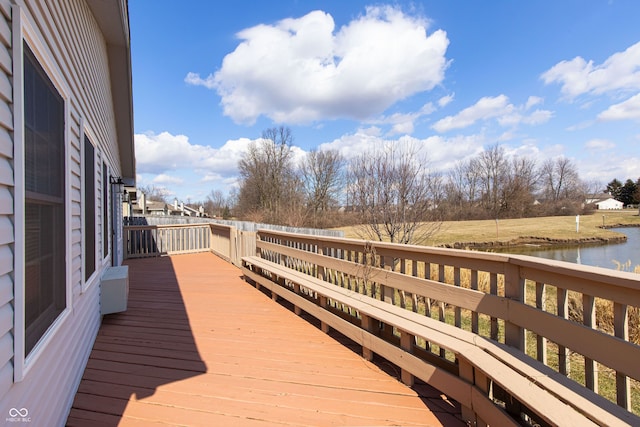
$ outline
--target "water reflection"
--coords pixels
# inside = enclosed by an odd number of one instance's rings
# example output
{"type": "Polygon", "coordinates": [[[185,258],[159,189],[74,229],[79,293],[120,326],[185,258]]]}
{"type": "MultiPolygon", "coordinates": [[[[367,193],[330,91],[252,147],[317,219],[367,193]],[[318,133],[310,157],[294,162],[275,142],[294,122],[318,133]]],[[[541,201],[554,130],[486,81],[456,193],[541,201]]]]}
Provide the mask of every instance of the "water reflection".
{"type": "Polygon", "coordinates": [[[633,271],[634,267],[640,265],[640,228],[636,227],[630,228],[617,228],[612,230],[625,234],[628,242],[622,243],[596,246],[540,248],[539,247],[513,248],[505,251],[511,253],[515,253],[562,261],[566,261],[580,264],[615,269],[619,269],[618,264],[623,264],[622,270],[629,270],[633,271]],[[627,262],[629,266],[624,266],[627,262]]]}

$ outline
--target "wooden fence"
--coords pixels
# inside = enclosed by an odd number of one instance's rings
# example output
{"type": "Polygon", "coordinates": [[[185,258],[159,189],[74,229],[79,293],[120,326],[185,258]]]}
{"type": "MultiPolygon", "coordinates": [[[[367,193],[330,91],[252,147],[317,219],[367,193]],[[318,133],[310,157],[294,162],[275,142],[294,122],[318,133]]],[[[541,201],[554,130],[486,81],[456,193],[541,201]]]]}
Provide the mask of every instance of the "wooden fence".
{"type": "Polygon", "coordinates": [[[134,258],[151,257],[211,251],[234,265],[240,265],[242,256],[255,254],[255,232],[238,231],[235,227],[206,223],[199,224],[145,225],[124,226],[124,251],[126,259],[134,258]]]}
{"type": "Polygon", "coordinates": [[[298,312],[301,308],[322,320],[323,328],[334,327],[361,344],[366,358],[377,352],[403,369],[403,380],[419,377],[461,402],[466,419],[479,425],[529,422],[542,425],[640,425],[640,385],[640,278],[637,274],[521,256],[384,243],[265,230],[254,232],[238,231],[235,227],[216,224],[125,227],[125,251],[127,258],[211,251],[242,268],[248,280],[271,289],[274,295],[290,299],[298,312]]]}

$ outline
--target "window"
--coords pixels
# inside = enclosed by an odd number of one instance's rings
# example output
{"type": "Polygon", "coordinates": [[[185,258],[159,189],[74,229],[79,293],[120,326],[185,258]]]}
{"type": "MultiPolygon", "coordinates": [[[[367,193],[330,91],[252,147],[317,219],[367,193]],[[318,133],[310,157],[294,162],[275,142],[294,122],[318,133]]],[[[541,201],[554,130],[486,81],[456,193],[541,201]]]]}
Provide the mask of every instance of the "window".
{"type": "Polygon", "coordinates": [[[107,163],[103,162],[102,167],[102,193],[103,191],[102,200],[102,217],[103,231],[102,235],[103,243],[103,258],[107,257],[109,250],[109,236],[108,201],[108,189],[109,183],[107,163]]]}
{"type": "Polygon", "coordinates": [[[96,212],[95,201],[96,197],[95,180],[95,151],[94,147],[87,136],[85,134],[84,143],[85,162],[84,169],[84,212],[85,222],[84,226],[85,246],[84,250],[85,260],[85,283],[94,272],[96,267],[96,212]]]}
{"type": "Polygon", "coordinates": [[[65,156],[64,133],[64,101],[25,42],[24,44],[24,123],[25,223],[24,227],[25,267],[25,356],[29,353],[65,308],[66,303],[65,228],[65,156]]]}

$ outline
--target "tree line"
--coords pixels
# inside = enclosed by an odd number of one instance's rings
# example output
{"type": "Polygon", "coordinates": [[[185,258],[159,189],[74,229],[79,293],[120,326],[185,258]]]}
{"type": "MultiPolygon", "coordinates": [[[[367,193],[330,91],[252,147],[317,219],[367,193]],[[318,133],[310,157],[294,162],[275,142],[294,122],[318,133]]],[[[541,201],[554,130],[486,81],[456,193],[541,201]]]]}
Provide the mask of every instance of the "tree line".
{"type": "Polygon", "coordinates": [[[614,179],[606,185],[606,192],[610,194],[615,199],[621,202],[626,206],[635,206],[640,205],[640,177],[635,182],[631,179],[628,179],[623,183],[617,179],[614,179]]]}
{"type": "Polygon", "coordinates": [[[535,158],[508,154],[503,146],[494,144],[468,160],[461,160],[446,174],[431,171],[428,155],[420,145],[397,142],[373,147],[347,161],[335,150],[311,151],[296,163],[292,149],[293,135],[288,127],[265,129],[260,140],[253,142],[239,163],[240,185],[235,197],[234,215],[250,220],[298,226],[327,227],[357,224],[369,224],[364,237],[407,243],[429,235],[436,226],[427,227],[424,223],[448,220],[512,218],[553,215],[573,215],[584,212],[586,195],[609,190],[596,183],[588,183],[580,178],[576,165],[569,158],[561,157],[538,162],[535,158]]]}
{"type": "Polygon", "coordinates": [[[422,146],[404,142],[388,143],[373,147],[348,160],[335,150],[312,150],[300,158],[293,148],[294,136],[288,127],[281,126],[263,130],[261,138],[251,143],[239,162],[239,186],[226,197],[219,191],[213,191],[202,204],[210,215],[292,226],[325,228],[360,224],[360,237],[370,240],[384,240],[401,243],[421,243],[437,230],[443,220],[497,219],[585,213],[590,207],[583,205],[587,195],[606,191],[626,205],[638,203],[640,178],[635,182],[629,178],[624,184],[615,179],[605,187],[597,183],[588,183],[581,179],[575,163],[563,156],[539,162],[533,157],[510,154],[499,144],[492,145],[467,160],[459,160],[447,174],[432,171],[428,154],[422,146]]]}

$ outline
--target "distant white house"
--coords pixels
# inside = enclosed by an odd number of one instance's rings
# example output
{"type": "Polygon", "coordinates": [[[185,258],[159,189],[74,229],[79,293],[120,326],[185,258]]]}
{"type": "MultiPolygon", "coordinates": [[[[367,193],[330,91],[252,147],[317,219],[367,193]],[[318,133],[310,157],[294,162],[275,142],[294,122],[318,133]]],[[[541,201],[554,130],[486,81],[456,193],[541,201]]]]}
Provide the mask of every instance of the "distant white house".
{"type": "Polygon", "coordinates": [[[172,205],[159,201],[147,200],[146,196],[143,192],[138,190],[136,203],[132,205],[130,216],[154,216],[158,215],[163,216],[180,216],[201,217],[205,217],[209,216],[205,212],[203,206],[201,206],[197,209],[184,204],[175,199],[172,205]]]}
{"type": "Polygon", "coordinates": [[[130,44],[127,0],[0,0],[0,418],[8,425],[61,426],[65,423],[101,322],[101,291],[103,275],[122,262],[122,209],[125,183],[135,184],[130,44]]]}
{"type": "Polygon", "coordinates": [[[195,217],[203,217],[208,216],[204,211],[204,207],[200,206],[196,209],[184,204],[182,201],[180,204],[176,198],[174,201],[172,213],[174,215],[188,216],[195,217]]]}
{"type": "Polygon", "coordinates": [[[610,194],[604,193],[602,194],[592,195],[588,196],[585,202],[588,205],[593,204],[599,210],[619,210],[624,208],[623,202],[614,199],[610,194]]]}

